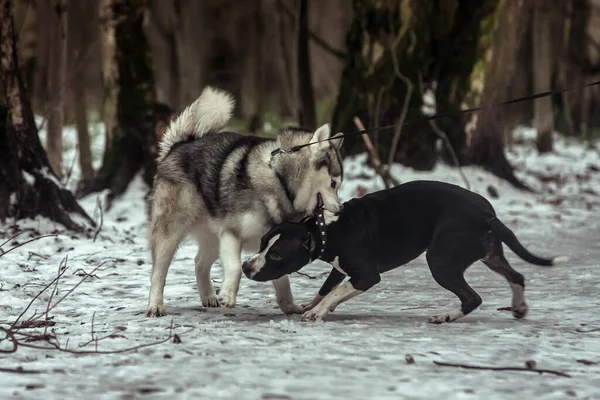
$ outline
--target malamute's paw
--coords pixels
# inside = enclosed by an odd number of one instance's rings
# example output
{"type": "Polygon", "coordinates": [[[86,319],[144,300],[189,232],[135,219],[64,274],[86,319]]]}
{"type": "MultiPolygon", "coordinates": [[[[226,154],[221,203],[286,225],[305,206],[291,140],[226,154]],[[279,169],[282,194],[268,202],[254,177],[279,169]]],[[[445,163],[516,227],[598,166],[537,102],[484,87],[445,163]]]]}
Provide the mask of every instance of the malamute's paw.
{"type": "Polygon", "coordinates": [[[234,308],[236,304],[236,297],[234,294],[230,293],[226,293],[222,291],[219,295],[218,300],[219,304],[223,306],[229,308],[234,308]]]}
{"type": "Polygon", "coordinates": [[[526,303],[523,302],[521,305],[512,307],[512,313],[515,319],[522,319],[526,316],[528,311],[528,307],[526,303]]]}
{"type": "Polygon", "coordinates": [[[152,306],[149,306],[146,312],[146,316],[149,317],[161,317],[166,315],[165,308],[164,310],[164,305],[156,305],[152,306]]]}
{"type": "Polygon", "coordinates": [[[215,308],[221,306],[220,302],[214,294],[211,295],[206,297],[207,298],[202,299],[202,303],[203,307],[215,308]]]}
{"type": "Polygon", "coordinates": [[[290,303],[288,304],[284,304],[280,305],[280,308],[284,314],[288,315],[293,314],[302,314],[304,310],[303,307],[294,303],[290,303]]]}

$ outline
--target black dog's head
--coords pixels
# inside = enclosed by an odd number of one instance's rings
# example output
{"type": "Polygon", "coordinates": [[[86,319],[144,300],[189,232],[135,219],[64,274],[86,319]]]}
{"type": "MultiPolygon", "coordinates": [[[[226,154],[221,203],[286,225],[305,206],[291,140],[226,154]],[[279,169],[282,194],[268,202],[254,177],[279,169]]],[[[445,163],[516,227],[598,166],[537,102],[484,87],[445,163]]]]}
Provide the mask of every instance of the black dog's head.
{"type": "Polygon", "coordinates": [[[298,271],[311,262],[311,255],[314,251],[315,243],[313,239],[313,235],[308,226],[304,223],[288,223],[278,224],[261,238],[260,251],[242,263],[242,269],[245,275],[250,279],[263,282],[277,279],[285,275],[298,271]]]}

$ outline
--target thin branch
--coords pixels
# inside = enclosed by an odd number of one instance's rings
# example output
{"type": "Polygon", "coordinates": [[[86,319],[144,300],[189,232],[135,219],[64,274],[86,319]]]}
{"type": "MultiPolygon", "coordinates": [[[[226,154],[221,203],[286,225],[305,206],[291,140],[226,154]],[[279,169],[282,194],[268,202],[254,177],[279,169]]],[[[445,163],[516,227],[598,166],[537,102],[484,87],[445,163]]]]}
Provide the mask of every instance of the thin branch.
{"type": "MultiPolygon", "coordinates": [[[[399,68],[396,50],[396,40],[392,40],[390,47],[390,51],[395,75],[403,81],[407,87],[407,90],[403,104],[400,116],[397,121],[388,158],[388,165],[390,168],[393,163],[396,151],[398,145],[402,130],[407,114],[414,86],[408,77],[401,73],[399,68]]],[[[393,23],[390,16],[390,27],[395,38],[393,23]]]]}
{"type": "Polygon", "coordinates": [[[1,244],[0,245],[0,249],[6,244],[14,239],[24,233],[24,231],[20,231],[11,237],[1,244]]]}
{"type": "Polygon", "coordinates": [[[103,226],[103,212],[102,203],[99,197],[97,197],[97,208],[99,209],[100,217],[100,222],[95,232],[94,231],[93,242],[95,242],[97,238],[97,237],[101,230],[103,226]]]}
{"type": "Polygon", "coordinates": [[[14,335],[14,333],[11,329],[7,329],[2,327],[0,327],[0,331],[4,332],[6,334],[6,338],[0,340],[0,343],[6,339],[10,340],[11,343],[13,347],[9,350],[4,350],[0,349],[0,353],[7,354],[13,353],[17,351],[18,346],[18,342],[14,335]]]}
{"type": "Polygon", "coordinates": [[[92,342],[96,342],[96,350],[97,348],[97,343],[103,340],[110,338],[115,337],[118,333],[123,331],[123,329],[119,329],[107,335],[100,337],[96,336],[92,336],[92,337],[93,338],[86,342],[78,344],[79,347],[84,347],[92,343],[92,342]]]}
{"type": "Polygon", "coordinates": [[[335,48],[324,40],[324,39],[319,36],[313,32],[314,31],[309,30],[309,37],[313,40],[326,51],[342,60],[343,60],[348,56],[344,52],[335,48]]]}
{"type": "Polygon", "coordinates": [[[576,328],[576,332],[581,333],[589,333],[596,332],[600,331],[600,328],[594,328],[587,330],[582,329],[580,328],[576,328]]]}
{"type": "MultiPolygon", "coordinates": [[[[50,311],[57,307],[60,303],[66,299],[75,289],[79,286],[89,277],[106,263],[108,261],[105,261],[93,269],[91,273],[88,275],[86,275],[75,285],[62,297],[53,305],[47,310],[50,311]]],[[[38,317],[30,319],[30,320],[34,320],[40,317],[38,315],[38,317]]]]}
{"type": "MultiPolygon", "coordinates": [[[[444,143],[446,147],[452,158],[453,162],[458,170],[464,182],[467,189],[470,190],[470,184],[466,176],[463,171],[455,151],[446,133],[439,128],[437,124],[433,119],[429,119],[428,122],[434,132],[444,143]]],[[[419,72],[418,76],[419,80],[419,87],[422,98],[425,94],[425,90],[424,85],[421,74],[419,72]]]]}
{"type": "Polygon", "coordinates": [[[312,280],[316,279],[316,277],[299,271],[296,271],[296,273],[302,276],[308,277],[308,278],[312,280]]]}
{"type": "Polygon", "coordinates": [[[563,377],[571,378],[571,375],[560,371],[541,369],[522,367],[497,367],[479,366],[462,364],[448,363],[443,362],[433,361],[434,364],[439,366],[452,367],[467,369],[480,370],[503,371],[516,371],[535,372],[541,374],[545,373],[563,377]]]}
{"type": "Polygon", "coordinates": [[[193,328],[181,334],[173,335],[173,320],[171,320],[171,324],[169,330],[169,334],[166,338],[152,342],[130,347],[122,349],[105,351],[97,350],[74,350],[61,347],[53,342],[47,342],[53,347],[32,345],[27,343],[19,343],[20,346],[37,349],[48,350],[55,350],[72,354],[88,355],[93,354],[119,354],[137,350],[148,347],[154,346],[165,343],[172,339],[176,336],[179,337],[184,334],[191,332],[193,328]]]}
{"type": "MultiPolygon", "coordinates": [[[[370,153],[374,168],[376,172],[382,179],[386,188],[397,186],[401,183],[392,176],[390,170],[390,166],[382,164],[376,150],[367,134],[360,135],[365,143],[365,146],[370,153]]],[[[362,122],[358,117],[354,117],[354,122],[359,130],[365,130],[364,124],[362,122]]]]}
{"type": "Polygon", "coordinates": [[[44,346],[40,346],[32,345],[28,343],[19,343],[20,346],[30,348],[42,350],[55,350],[72,354],[86,355],[95,354],[119,354],[128,352],[165,343],[172,339],[172,335],[163,339],[156,341],[126,348],[122,349],[105,351],[97,350],[72,350],[67,348],[63,348],[56,344],[51,342],[47,342],[53,347],[44,346]]]}
{"type": "MultiPolygon", "coordinates": [[[[81,58],[78,64],[75,64],[71,70],[66,72],[66,77],[71,76],[77,72],[84,66],[85,62],[100,41],[96,40],[90,46],[87,51],[84,57],[81,58]]],[[[55,103],[56,97],[64,92],[66,88],[67,78],[62,84],[61,88],[58,94],[56,93],[47,101],[44,107],[46,109],[55,103]]],[[[45,112],[44,116],[38,128],[37,127],[38,131],[42,129],[45,125],[47,120],[47,113],[45,112]]]]}
{"type": "MultiPolygon", "coordinates": [[[[308,30],[309,37],[325,50],[331,54],[343,60],[347,57],[347,54],[342,51],[335,48],[328,43],[323,39],[317,35],[311,30],[308,30]]],[[[296,19],[296,16],[293,10],[292,10],[285,4],[282,1],[280,4],[281,9],[291,18],[294,20],[296,19]]]]}
{"type": "Polygon", "coordinates": [[[14,369],[8,368],[4,368],[0,367],[0,372],[8,373],[23,374],[38,374],[46,372],[47,371],[37,370],[26,370],[21,367],[18,367],[14,369]]]}
{"type": "Polygon", "coordinates": [[[0,256],[1,257],[14,250],[27,244],[38,240],[44,238],[58,236],[57,234],[47,234],[49,235],[45,235],[39,236],[19,244],[11,248],[5,252],[1,253],[0,256]]]}
{"type": "MultiPolygon", "coordinates": [[[[58,290],[58,285],[60,278],[60,273],[63,268],[63,261],[64,263],[64,268],[67,269],[68,255],[66,255],[58,266],[57,277],[54,288],[51,293],[48,300],[45,314],[46,318],[45,317],[46,321],[50,319],[49,318],[48,315],[52,300],[55,294],[58,290]]],[[[47,326],[45,326],[44,329],[44,334],[48,333],[47,332],[47,326]]]]}
{"type": "Polygon", "coordinates": [[[72,161],[66,175],[65,176],[62,184],[66,187],[70,181],[74,168],[74,166],[77,160],[77,158],[79,154],[79,145],[78,143],[76,151],[74,153],[72,161]]]}
{"type": "Polygon", "coordinates": [[[55,278],[40,291],[34,297],[29,303],[27,306],[12,324],[10,328],[11,331],[15,329],[16,326],[19,321],[28,310],[35,301],[43,293],[59,279],[65,273],[67,269],[64,269],[64,270],[60,272],[56,278],[55,278]]]}

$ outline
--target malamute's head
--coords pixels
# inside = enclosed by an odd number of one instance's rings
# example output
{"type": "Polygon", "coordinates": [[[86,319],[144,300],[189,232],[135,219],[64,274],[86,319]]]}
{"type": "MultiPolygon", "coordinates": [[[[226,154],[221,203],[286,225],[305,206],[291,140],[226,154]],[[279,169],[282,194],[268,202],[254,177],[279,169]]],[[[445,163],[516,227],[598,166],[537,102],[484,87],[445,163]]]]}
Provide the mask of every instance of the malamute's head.
{"type": "Polygon", "coordinates": [[[339,133],[332,137],[330,125],[326,123],[314,132],[300,131],[302,130],[289,131],[279,137],[279,144],[282,149],[288,149],[296,145],[311,143],[297,152],[278,155],[273,158],[272,166],[286,179],[294,195],[294,207],[296,211],[302,212],[306,215],[312,214],[318,203],[317,196],[321,193],[324,209],[336,214],[341,208],[341,203],[338,196],[338,191],[343,179],[343,167],[340,149],[343,142],[343,135],[339,133]]]}

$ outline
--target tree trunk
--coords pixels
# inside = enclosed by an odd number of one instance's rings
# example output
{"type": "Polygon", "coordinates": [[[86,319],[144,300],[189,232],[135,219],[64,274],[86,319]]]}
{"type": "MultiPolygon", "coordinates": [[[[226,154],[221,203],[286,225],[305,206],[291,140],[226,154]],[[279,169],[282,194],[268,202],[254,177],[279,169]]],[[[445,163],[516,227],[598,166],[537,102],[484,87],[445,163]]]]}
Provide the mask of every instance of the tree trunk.
{"type": "Polygon", "coordinates": [[[75,123],[78,137],[79,161],[81,172],[81,180],[83,185],[88,185],[94,180],[94,171],[92,165],[92,160],[89,129],[88,128],[87,107],[85,83],[86,69],[85,56],[85,52],[91,44],[89,40],[88,21],[82,18],[84,16],[83,11],[84,3],[78,0],[70,0],[68,5],[71,18],[70,26],[73,30],[72,34],[69,34],[71,62],[70,64],[74,66],[71,83],[73,88],[74,99],[75,123]]]}
{"type": "MultiPolygon", "coordinates": [[[[599,45],[600,41],[600,5],[596,1],[580,0],[574,0],[570,2],[557,2],[560,6],[559,11],[563,16],[563,47],[559,59],[559,75],[558,84],[559,88],[568,88],[581,86],[589,82],[598,80],[600,75],[599,45]]],[[[597,111],[600,106],[600,89],[596,86],[561,94],[556,124],[558,130],[570,136],[578,136],[582,138],[592,138],[594,128],[600,127],[600,115],[597,111]]]]}
{"type": "MultiPolygon", "coordinates": [[[[438,1],[408,0],[393,0],[386,2],[374,2],[366,0],[353,0],[354,18],[346,38],[347,56],[338,98],[333,117],[333,130],[348,132],[356,129],[352,120],[357,115],[367,126],[396,124],[407,94],[407,86],[395,73],[393,59],[395,53],[401,73],[410,79],[414,87],[418,88],[419,75],[426,82],[437,82],[436,98],[439,112],[455,112],[460,110],[461,103],[470,86],[470,75],[480,55],[477,40],[481,31],[481,21],[494,11],[496,2],[492,0],[438,1]]],[[[437,136],[427,122],[404,126],[394,160],[419,170],[428,170],[434,168],[437,158],[435,144],[437,136]]],[[[460,160],[465,161],[465,148],[464,121],[460,118],[446,118],[438,121],[439,127],[446,133],[460,160]]],[[[422,101],[419,90],[413,90],[406,121],[423,118],[421,109],[422,101]]],[[[343,147],[344,154],[365,151],[361,137],[347,137],[343,147]]],[[[378,142],[381,148],[389,148],[392,138],[392,131],[380,133],[378,142]]],[[[389,156],[384,153],[379,156],[385,160],[389,156]]]]}
{"type": "MultiPolygon", "coordinates": [[[[534,94],[551,90],[553,66],[554,65],[551,48],[551,30],[550,9],[551,5],[549,0],[535,0],[533,7],[533,30],[532,28],[533,56],[532,71],[534,86],[534,94]]],[[[552,97],[546,97],[535,100],[534,105],[534,125],[537,131],[537,138],[536,142],[537,148],[540,153],[545,153],[553,151],[553,140],[552,136],[554,128],[554,123],[552,101],[552,97]]]]}
{"type": "Polygon", "coordinates": [[[48,76],[49,108],[48,116],[47,139],[46,146],[50,163],[58,176],[62,178],[62,156],[63,150],[62,139],[64,116],[64,97],[66,81],[67,41],[67,15],[66,0],[53,0],[50,22],[50,54],[48,76]]]}
{"type": "MultiPolygon", "coordinates": [[[[151,150],[156,142],[153,110],[154,102],[154,82],[150,50],[143,28],[144,18],[147,11],[147,2],[143,0],[103,0],[101,12],[103,16],[104,49],[103,74],[105,90],[104,118],[108,133],[106,150],[102,167],[98,173],[94,185],[79,192],[79,196],[109,188],[108,209],[114,198],[124,193],[132,180],[141,169],[152,166],[155,162],[151,150]]],[[[146,176],[146,183],[152,185],[152,177],[146,176]]]]}
{"type": "Polygon", "coordinates": [[[299,124],[306,127],[316,129],[316,116],[313,90],[309,46],[308,0],[300,0],[299,26],[298,39],[297,71],[298,75],[298,82],[301,99],[301,109],[299,113],[299,124]]]}
{"type": "Polygon", "coordinates": [[[70,212],[80,213],[92,226],[96,225],[76,201],[72,194],[60,185],[39,139],[33,113],[19,65],[18,44],[17,34],[15,30],[11,0],[0,0],[0,44],[1,48],[0,77],[3,91],[0,101],[0,119],[3,125],[0,131],[0,151],[3,155],[0,159],[0,221],[10,218],[18,219],[34,217],[40,215],[47,217],[72,230],[81,231],[83,227],[71,220],[70,212]]]}
{"type": "Polygon", "coordinates": [[[530,18],[530,8],[527,2],[508,0],[501,0],[498,5],[496,22],[497,26],[495,33],[491,59],[486,67],[484,89],[481,97],[484,110],[472,116],[476,126],[472,134],[470,142],[470,162],[483,167],[501,178],[505,179],[518,188],[527,189],[527,187],[515,177],[512,167],[506,158],[504,151],[504,130],[506,107],[498,107],[493,105],[506,100],[515,76],[517,58],[526,25],[530,18]]]}
{"type": "Polygon", "coordinates": [[[179,109],[181,106],[179,64],[175,31],[179,22],[175,14],[175,2],[159,0],[149,0],[150,24],[151,28],[147,32],[152,54],[160,56],[153,58],[157,96],[157,101],[169,104],[179,109]]]}

